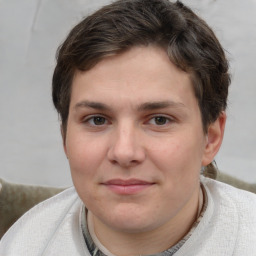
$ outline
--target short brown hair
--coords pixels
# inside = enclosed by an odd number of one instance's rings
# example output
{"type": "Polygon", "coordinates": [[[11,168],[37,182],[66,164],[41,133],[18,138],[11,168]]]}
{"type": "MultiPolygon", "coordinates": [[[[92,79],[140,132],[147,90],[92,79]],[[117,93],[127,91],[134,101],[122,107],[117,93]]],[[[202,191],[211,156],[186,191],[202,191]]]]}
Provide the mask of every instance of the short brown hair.
{"type": "Polygon", "coordinates": [[[64,135],[66,131],[73,77],[77,70],[85,71],[90,69],[106,56],[118,54],[127,50],[135,46],[146,46],[152,44],[160,47],[164,49],[173,63],[179,68],[190,73],[195,95],[197,99],[201,113],[203,128],[206,133],[208,125],[216,120],[227,105],[228,88],[230,83],[230,77],[228,71],[228,63],[223,49],[210,27],[200,18],[187,7],[183,5],[180,1],[173,3],[167,0],[120,0],[105,6],[83,20],[73,28],[64,42],[59,48],[57,54],[57,64],[53,74],[52,87],[52,95],[54,104],[61,118],[64,135]]]}

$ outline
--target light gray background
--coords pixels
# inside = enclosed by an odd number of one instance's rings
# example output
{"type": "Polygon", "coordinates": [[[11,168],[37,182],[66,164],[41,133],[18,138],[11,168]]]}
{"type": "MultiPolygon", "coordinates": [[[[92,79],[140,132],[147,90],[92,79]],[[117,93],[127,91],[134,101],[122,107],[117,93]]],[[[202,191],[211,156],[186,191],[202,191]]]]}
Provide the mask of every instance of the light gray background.
{"type": "MultiPolygon", "coordinates": [[[[68,32],[81,18],[109,1],[103,0],[0,0],[0,161],[0,177],[13,182],[57,186],[67,186],[71,184],[68,163],[63,152],[58,119],[51,102],[51,77],[55,62],[54,57],[57,46],[61,43],[68,32]]],[[[184,1],[195,9],[211,26],[228,52],[228,58],[230,59],[233,79],[230,91],[227,128],[222,148],[217,157],[217,162],[220,169],[228,173],[247,181],[256,182],[256,83],[256,0],[190,0],[184,1]]]]}

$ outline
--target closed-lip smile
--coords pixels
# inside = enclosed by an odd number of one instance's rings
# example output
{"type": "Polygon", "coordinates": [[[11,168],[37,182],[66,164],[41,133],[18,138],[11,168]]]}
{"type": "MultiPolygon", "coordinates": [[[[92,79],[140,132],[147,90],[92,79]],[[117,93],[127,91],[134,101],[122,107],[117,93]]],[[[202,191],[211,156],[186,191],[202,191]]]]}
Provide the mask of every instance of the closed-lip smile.
{"type": "Polygon", "coordinates": [[[118,194],[127,195],[135,194],[139,193],[155,184],[154,182],[151,182],[138,179],[127,179],[129,180],[121,179],[112,179],[102,183],[102,185],[104,185],[113,192],[118,194]]]}

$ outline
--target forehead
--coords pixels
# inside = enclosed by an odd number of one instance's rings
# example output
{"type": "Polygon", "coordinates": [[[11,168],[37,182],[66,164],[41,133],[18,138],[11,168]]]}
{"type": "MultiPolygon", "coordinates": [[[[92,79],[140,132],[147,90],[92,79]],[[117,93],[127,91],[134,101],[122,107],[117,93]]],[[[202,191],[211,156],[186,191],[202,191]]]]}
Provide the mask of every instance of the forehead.
{"type": "Polygon", "coordinates": [[[166,101],[170,100],[175,101],[182,101],[181,98],[194,100],[193,88],[191,82],[190,75],[176,67],[169,59],[166,52],[161,48],[153,46],[145,47],[134,47],[124,53],[107,57],[102,60],[89,70],[84,72],[78,71],[75,74],[72,85],[71,104],[82,100],[85,98],[90,100],[96,98],[97,100],[106,101],[108,96],[114,102],[117,96],[124,99],[130,98],[130,100],[139,101],[160,101],[166,101]]]}

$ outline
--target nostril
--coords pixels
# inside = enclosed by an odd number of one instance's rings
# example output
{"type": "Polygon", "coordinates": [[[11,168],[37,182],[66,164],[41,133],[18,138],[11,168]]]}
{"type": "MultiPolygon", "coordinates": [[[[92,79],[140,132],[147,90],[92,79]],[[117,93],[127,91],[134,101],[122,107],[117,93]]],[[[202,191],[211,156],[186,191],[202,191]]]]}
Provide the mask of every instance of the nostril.
{"type": "Polygon", "coordinates": [[[115,164],[115,165],[119,163],[115,160],[111,159],[110,160],[111,164],[115,164]]]}

